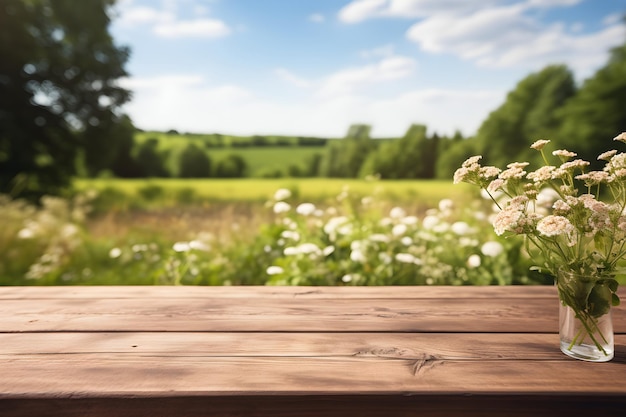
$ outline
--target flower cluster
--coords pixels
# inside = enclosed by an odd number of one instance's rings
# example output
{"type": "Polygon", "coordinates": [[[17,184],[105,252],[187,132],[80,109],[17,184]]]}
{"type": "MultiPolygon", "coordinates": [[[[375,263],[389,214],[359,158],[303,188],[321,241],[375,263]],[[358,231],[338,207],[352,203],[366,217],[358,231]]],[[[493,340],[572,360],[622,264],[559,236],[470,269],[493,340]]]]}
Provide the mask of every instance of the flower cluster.
{"type": "Polygon", "coordinates": [[[489,215],[475,206],[457,206],[452,200],[443,199],[438,206],[421,213],[412,214],[402,207],[384,207],[375,198],[354,196],[346,189],[337,197],[337,201],[345,203],[352,199],[356,200],[346,204],[321,208],[309,202],[290,204],[291,195],[287,189],[277,190],[270,205],[275,215],[275,238],[267,242],[265,249],[272,262],[266,269],[269,284],[280,285],[448,285],[473,285],[524,283],[530,279],[518,273],[524,268],[516,268],[508,258],[511,247],[486,227],[489,215]]]}
{"type": "MultiPolygon", "coordinates": [[[[490,166],[480,166],[480,155],[469,158],[454,174],[454,183],[464,182],[480,186],[495,203],[500,211],[493,217],[493,227],[497,235],[524,235],[527,250],[544,262],[537,267],[558,279],[559,270],[595,277],[592,284],[577,288],[559,288],[562,300],[569,298],[566,304],[596,316],[606,312],[610,306],[618,304],[619,300],[616,294],[617,282],[613,277],[621,272],[620,263],[626,254],[626,154],[613,150],[601,154],[597,159],[606,163],[602,171],[586,171],[591,164],[581,159],[576,159],[577,154],[563,149],[553,151],[551,157],[558,162],[551,165],[545,150],[550,141],[541,139],[530,146],[541,153],[545,165],[533,171],[528,170],[529,163],[510,163],[505,170],[490,166]]],[[[614,138],[620,142],[626,142],[626,132],[614,138]]]]}

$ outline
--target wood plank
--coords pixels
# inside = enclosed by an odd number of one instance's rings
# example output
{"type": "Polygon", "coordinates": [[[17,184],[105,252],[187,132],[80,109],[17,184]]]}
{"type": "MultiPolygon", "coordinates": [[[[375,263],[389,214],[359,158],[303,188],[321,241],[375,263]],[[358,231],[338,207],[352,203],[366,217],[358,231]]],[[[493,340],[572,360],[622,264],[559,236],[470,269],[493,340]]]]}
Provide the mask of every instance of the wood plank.
{"type": "Polygon", "coordinates": [[[497,394],[626,395],[623,367],[615,363],[588,363],[565,358],[557,360],[482,360],[422,358],[340,357],[196,357],[101,355],[88,354],[52,355],[17,357],[2,363],[2,377],[0,381],[0,398],[67,398],[138,397],[242,395],[405,395],[492,395],[497,394]]]}
{"type": "MultiPolygon", "coordinates": [[[[251,286],[221,287],[183,286],[74,286],[30,287],[17,286],[13,287],[0,287],[0,299],[6,300],[27,299],[102,299],[106,298],[123,299],[194,298],[202,299],[215,297],[242,299],[262,297],[262,298],[347,299],[361,298],[368,299],[381,299],[385,298],[400,299],[431,298],[439,299],[516,297],[517,298],[551,298],[556,296],[556,288],[552,286],[527,286],[402,286],[348,287],[251,286]]],[[[626,287],[623,294],[626,298],[626,287]]]]}
{"type": "Polygon", "coordinates": [[[140,303],[133,299],[4,300],[0,305],[0,332],[43,331],[293,331],[438,331],[509,332],[514,331],[537,332],[554,332],[558,318],[558,301],[548,302],[544,299],[525,299],[507,298],[473,299],[469,298],[440,300],[436,299],[399,300],[387,299],[310,299],[306,300],[240,299],[236,300],[216,298],[196,299],[167,298],[140,303]]]}
{"type": "MultiPolygon", "coordinates": [[[[164,356],[187,357],[358,357],[365,358],[374,357],[418,360],[425,358],[479,360],[569,360],[560,352],[557,334],[481,333],[430,333],[424,334],[392,333],[161,333],[11,333],[0,335],[0,361],[7,361],[17,357],[48,355],[74,355],[78,354],[100,356],[159,357],[164,356]]],[[[616,357],[614,362],[626,362],[626,335],[615,335],[616,357]]]]}
{"type": "MultiPolygon", "coordinates": [[[[416,332],[424,331],[443,332],[555,332],[558,319],[558,299],[509,298],[411,299],[396,300],[390,299],[280,299],[252,298],[235,300],[226,298],[184,299],[170,297],[143,302],[132,299],[101,299],[3,300],[0,304],[0,332],[67,331],[292,331],[347,331],[362,332],[375,331],[416,332]]],[[[626,333],[626,305],[613,309],[613,320],[616,333],[626,333]]]]}

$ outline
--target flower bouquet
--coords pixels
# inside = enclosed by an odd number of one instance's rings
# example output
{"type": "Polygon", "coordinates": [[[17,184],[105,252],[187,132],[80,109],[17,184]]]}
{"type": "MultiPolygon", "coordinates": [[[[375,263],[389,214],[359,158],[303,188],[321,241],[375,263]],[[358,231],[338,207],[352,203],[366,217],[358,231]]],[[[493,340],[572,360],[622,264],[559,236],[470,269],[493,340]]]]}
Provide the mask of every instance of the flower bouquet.
{"type": "MultiPolygon", "coordinates": [[[[610,308],[619,304],[615,275],[625,272],[619,265],[626,252],[626,154],[613,150],[600,154],[597,159],[606,162],[603,170],[586,172],[589,162],[575,158],[578,154],[565,150],[554,150],[551,156],[558,162],[551,165],[545,151],[548,140],[539,140],[530,147],[540,152],[545,164],[534,171],[527,172],[528,162],[512,162],[504,170],[491,166],[480,166],[481,156],[472,156],[454,173],[454,183],[465,182],[479,186],[496,204],[498,211],[493,220],[494,231],[499,235],[524,235],[526,251],[544,264],[533,267],[555,277],[561,303],[560,314],[560,328],[561,350],[569,356],[590,361],[609,361],[613,356],[613,333],[610,308]],[[551,206],[545,204],[545,195],[553,195],[551,206]]],[[[626,131],[613,139],[626,143],[626,131]]]]}

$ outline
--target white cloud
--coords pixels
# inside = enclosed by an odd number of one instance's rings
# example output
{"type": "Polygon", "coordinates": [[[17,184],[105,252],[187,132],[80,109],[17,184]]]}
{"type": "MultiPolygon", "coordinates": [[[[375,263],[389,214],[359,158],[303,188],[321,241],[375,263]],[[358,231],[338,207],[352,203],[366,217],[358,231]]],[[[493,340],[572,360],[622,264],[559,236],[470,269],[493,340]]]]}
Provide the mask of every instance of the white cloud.
{"type": "Polygon", "coordinates": [[[161,23],[154,27],[154,33],[160,36],[169,38],[192,37],[202,37],[215,38],[227,36],[231,33],[231,29],[223,22],[219,20],[206,18],[191,20],[184,20],[161,23]]]}
{"type": "Polygon", "coordinates": [[[446,14],[461,15],[472,11],[484,9],[497,4],[500,0],[482,0],[479,5],[478,2],[465,0],[354,0],[340,10],[338,15],[339,19],[345,23],[357,23],[368,19],[386,17],[411,18],[420,18],[430,16],[436,14],[446,14]]]}
{"type": "Polygon", "coordinates": [[[515,1],[489,0],[478,2],[463,0],[354,0],[339,11],[339,19],[346,23],[355,23],[374,18],[411,18],[417,21],[407,32],[406,37],[420,46],[426,52],[452,54],[483,67],[518,67],[535,70],[552,63],[563,63],[571,67],[581,77],[585,77],[606,60],[607,50],[621,42],[624,37],[624,28],[619,22],[621,15],[607,16],[604,21],[605,28],[594,33],[585,33],[579,25],[572,25],[568,31],[563,23],[544,23],[538,18],[544,13],[534,13],[539,9],[574,6],[583,0],[519,0],[515,1]]]}
{"type": "MultiPolygon", "coordinates": [[[[444,134],[453,134],[457,128],[467,135],[474,133],[480,123],[504,98],[505,92],[501,91],[431,89],[411,91],[383,98],[361,93],[355,94],[348,92],[327,97],[308,96],[295,101],[287,102],[260,97],[237,85],[209,85],[203,77],[196,75],[171,75],[142,79],[125,79],[124,86],[133,87],[135,96],[132,102],[125,106],[138,128],[165,130],[173,128],[183,131],[211,132],[247,135],[256,134],[272,134],[315,135],[325,137],[342,137],[352,123],[367,123],[373,125],[373,135],[379,137],[401,137],[412,123],[422,123],[428,125],[429,130],[444,134]]],[[[276,97],[282,96],[278,90],[276,97]]]]}
{"type": "Polygon", "coordinates": [[[129,7],[123,8],[119,11],[120,15],[120,19],[117,21],[120,25],[129,26],[140,24],[171,21],[175,19],[175,15],[166,11],[161,11],[150,7],[139,6],[135,7],[129,7]]]}
{"type": "Polygon", "coordinates": [[[312,22],[317,23],[323,23],[325,20],[325,16],[322,14],[318,13],[314,13],[309,16],[309,20],[312,22]]]}
{"type": "Polygon", "coordinates": [[[340,10],[338,16],[340,20],[346,23],[356,23],[374,17],[379,17],[387,4],[388,4],[388,0],[355,0],[344,7],[340,10]]]}
{"type": "Polygon", "coordinates": [[[378,47],[367,50],[360,51],[360,56],[367,59],[373,58],[384,57],[389,57],[394,55],[394,49],[395,49],[393,44],[389,44],[378,47]]]}
{"type": "Polygon", "coordinates": [[[440,15],[431,17],[413,25],[407,32],[407,38],[417,43],[424,51],[443,53],[450,53],[485,67],[522,67],[535,70],[552,63],[564,63],[573,68],[580,77],[585,77],[606,60],[606,51],[624,38],[624,28],[620,25],[609,26],[595,33],[568,33],[562,24],[543,25],[523,13],[529,4],[520,4],[495,8],[477,12],[460,19],[451,15],[440,15]]]}
{"type": "Polygon", "coordinates": [[[392,56],[384,59],[375,64],[341,70],[325,78],[321,83],[321,87],[318,92],[318,96],[327,97],[342,94],[350,93],[377,83],[405,78],[414,73],[417,63],[413,58],[401,56],[392,56]]]}
{"type": "Polygon", "coordinates": [[[193,12],[196,18],[185,20],[179,18],[177,14],[179,3],[175,0],[163,0],[161,4],[161,8],[157,8],[144,6],[135,6],[132,1],[127,0],[121,2],[117,8],[119,19],[115,22],[124,27],[132,27],[136,25],[146,24],[152,26],[152,30],[155,35],[168,38],[194,37],[215,38],[227,36],[232,32],[231,28],[224,22],[218,19],[205,17],[200,17],[207,14],[209,9],[202,5],[192,5],[193,12]]]}
{"type": "Polygon", "coordinates": [[[283,68],[278,68],[273,71],[277,76],[291,84],[300,88],[308,88],[312,86],[312,82],[304,78],[298,76],[294,74],[288,70],[283,68]]]}

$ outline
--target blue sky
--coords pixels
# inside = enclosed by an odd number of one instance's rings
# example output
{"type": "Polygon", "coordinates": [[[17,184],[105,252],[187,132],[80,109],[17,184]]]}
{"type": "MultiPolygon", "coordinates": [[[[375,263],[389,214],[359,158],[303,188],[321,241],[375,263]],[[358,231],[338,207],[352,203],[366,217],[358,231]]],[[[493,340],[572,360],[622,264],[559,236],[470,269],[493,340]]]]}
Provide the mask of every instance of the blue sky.
{"type": "Polygon", "coordinates": [[[112,31],[117,43],[129,46],[133,52],[127,66],[130,76],[120,82],[134,92],[133,100],[126,107],[136,126],[146,129],[245,135],[274,134],[342,137],[352,123],[371,124],[373,137],[401,137],[412,123],[426,124],[431,133],[452,134],[456,129],[471,136],[489,113],[503,102],[508,92],[525,76],[550,64],[567,64],[579,83],[607,62],[609,48],[625,43],[626,27],[620,18],[626,13],[626,0],[118,0],[112,31]]]}

